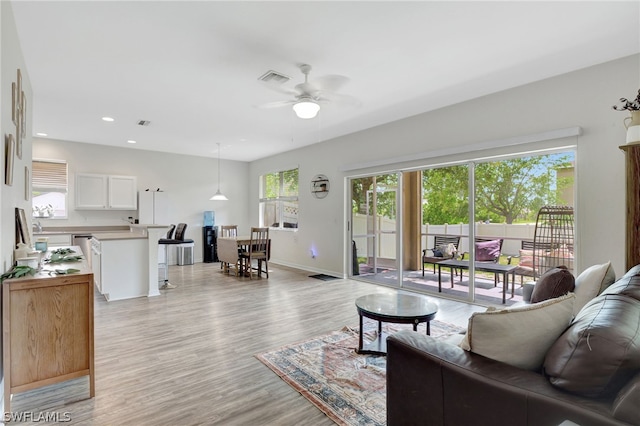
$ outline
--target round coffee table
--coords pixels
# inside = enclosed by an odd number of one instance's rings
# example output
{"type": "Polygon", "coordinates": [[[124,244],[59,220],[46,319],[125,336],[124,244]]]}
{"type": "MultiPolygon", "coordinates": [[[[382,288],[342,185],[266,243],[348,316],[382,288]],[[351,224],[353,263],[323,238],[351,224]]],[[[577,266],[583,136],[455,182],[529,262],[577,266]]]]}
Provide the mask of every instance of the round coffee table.
{"type": "Polygon", "coordinates": [[[413,324],[413,330],[417,332],[417,324],[426,322],[426,334],[430,335],[430,322],[436,315],[438,308],[436,304],[428,301],[426,297],[418,295],[396,294],[369,294],[356,299],[356,305],[359,316],[359,345],[356,353],[366,354],[386,355],[386,333],[382,333],[382,322],[393,323],[408,323],[413,324]],[[365,345],[363,339],[363,317],[366,317],[378,321],[378,336],[374,341],[365,345]]]}

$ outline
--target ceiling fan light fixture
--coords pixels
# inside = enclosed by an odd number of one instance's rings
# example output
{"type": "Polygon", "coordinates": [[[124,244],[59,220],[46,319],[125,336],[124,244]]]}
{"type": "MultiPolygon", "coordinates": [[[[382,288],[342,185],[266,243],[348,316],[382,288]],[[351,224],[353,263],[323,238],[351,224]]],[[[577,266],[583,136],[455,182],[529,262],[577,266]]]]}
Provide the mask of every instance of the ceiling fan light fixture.
{"type": "Polygon", "coordinates": [[[293,105],[293,109],[297,116],[298,117],[304,119],[310,119],[316,117],[316,116],[320,109],[320,107],[317,103],[310,99],[304,99],[297,102],[293,105]]]}

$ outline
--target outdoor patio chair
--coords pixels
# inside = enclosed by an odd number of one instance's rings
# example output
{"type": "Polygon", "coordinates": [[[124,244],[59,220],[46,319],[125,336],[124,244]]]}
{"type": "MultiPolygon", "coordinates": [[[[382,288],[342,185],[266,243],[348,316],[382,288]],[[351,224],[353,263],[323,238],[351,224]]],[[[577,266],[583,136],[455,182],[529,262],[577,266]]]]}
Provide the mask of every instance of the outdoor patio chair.
{"type": "Polygon", "coordinates": [[[432,264],[434,275],[435,273],[435,268],[436,264],[445,260],[455,258],[459,247],[460,240],[460,236],[435,235],[433,248],[423,250],[422,263],[422,276],[425,276],[425,264],[432,264]],[[428,252],[432,252],[432,255],[428,255],[428,252]],[[453,247],[453,252],[451,249],[453,247]]]}
{"type": "MultiPolygon", "coordinates": [[[[517,267],[514,271],[514,275],[520,275],[521,284],[523,284],[524,277],[530,277],[534,280],[538,278],[540,275],[534,268],[533,258],[534,256],[534,250],[536,246],[532,240],[521,240],[521,248],[518,256],[507,256],[507,264],[514,264],[516,260],[518,263],[517,267]]],[[[537,245],[537,257],[541,257],[550,252],[551,248],[550,244],[539,242],[537,245]]]]}
{"type": "Polygon", "coordinates": [[[520,276],[521,285],[522,284],[524,277],[530,277],[535,279],[536,275],[533,266],[533,260],[534,242],[530,240],[521,240],[521,248],[518,256],[507,256],[507,264],[513,264],[515,260],[519,262],[513,274],[520,276]]]}
{"type": "MultiPolygon", "coordinates": [[[[481,263],[498,263],[502,252],[503,240],[504,239],[480,237],[475,238],[476,258],[476,264],[481,263]]],[[[494,273],[494,284],[496,287],[499,282],[499,273],[494,273]]],[[[461,260],[465,260],[465,256],[469,259],[469,252],[464,252],[461,257],[461,260]]],[[[460,281],[462,281],[462,270],[459,270],[460,281]]]]}

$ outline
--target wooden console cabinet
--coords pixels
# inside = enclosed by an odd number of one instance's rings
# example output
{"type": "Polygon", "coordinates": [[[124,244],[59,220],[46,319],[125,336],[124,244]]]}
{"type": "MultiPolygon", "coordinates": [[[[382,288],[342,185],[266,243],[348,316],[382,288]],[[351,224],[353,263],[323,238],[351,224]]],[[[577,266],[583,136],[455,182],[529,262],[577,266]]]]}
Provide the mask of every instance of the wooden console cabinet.
{"type": "Polygon", "coordinates": [[[59,265],[55,267],[63,269],[71,268],[80,269],[80,273],[56,276],[40,273],[35,276],[8,279],[3,282],[3,355],[5,380],[4,393],[4,412],[10,412],[11,394],[22,392],[87,375],[89,376],[90,397],[95,397],[94,364],[94,315],[93,276],[86,261],[59,265]]]}
{"type": "Polygon", "coordinates": [[[640,263],[640,144],[627,144],[619,147],[625,152],[626,160],[626,270],[640,263]]]}

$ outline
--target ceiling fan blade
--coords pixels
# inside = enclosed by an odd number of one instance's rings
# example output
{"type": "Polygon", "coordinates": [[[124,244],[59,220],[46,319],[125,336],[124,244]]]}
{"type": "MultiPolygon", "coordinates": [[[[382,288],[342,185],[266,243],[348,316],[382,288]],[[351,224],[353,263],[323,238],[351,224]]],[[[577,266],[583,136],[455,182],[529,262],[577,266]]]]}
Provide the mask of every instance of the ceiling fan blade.
{"type": "Polygon", "coordinates": [[[294,88],[290,88],[276,85],[272,83],[261,83],[262,86],[274,91],[278,93],[294,96],[298,96],[300,93],[294,88]]]}
{"type": "Polygon", "coordinates": [[[262,109],[266,109],[277,108],[286,106],[291,105],[297,101],[295,100],[289,100],[287,101],[279,101],[271,102],[264,104],[258,105],[255,107],[262,109]]]}
{"type": "Polygon", "coordinates": [[[348,77],[340,75],[326,75],[317,78],[312,81],[313,84],[322,91],[329,92],[335,92],[339,91],[342,87],[350,81],[348,77]]]}
{"type": "Polygon", "coordinates": [[[361,101],[354,97],[350,95],[341,94],[337,93],[329,93],[325,94],[316,99],[320,102],[325,102],[343,106],[359,107],[362,105],[361,101]]]}

